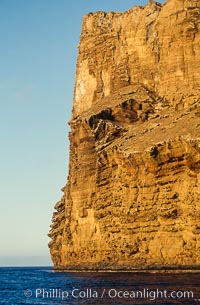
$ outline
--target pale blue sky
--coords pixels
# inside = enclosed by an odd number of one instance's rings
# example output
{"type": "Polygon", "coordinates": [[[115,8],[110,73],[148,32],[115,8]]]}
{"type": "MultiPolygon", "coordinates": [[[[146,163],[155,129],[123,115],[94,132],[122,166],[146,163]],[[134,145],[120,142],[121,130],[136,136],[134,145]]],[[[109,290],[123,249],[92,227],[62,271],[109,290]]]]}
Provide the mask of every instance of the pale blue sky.
{"type": "Polygon", "coordinates": [[[101,10],[106,11],[124,11],[135,5],[143,5],[148,1],[124,0],[19,0],[0,0],[0,126],[0,145],[1,150],[0,167],[0,265],[47,265],[51,264],[47,245],[49,240],[47,236],[55,203],[61,198],[62,194],[60,190],[66,182],[68,163],[68,128],[67,123],[70,118],[73,94],[77,53],[77,48],[83,15],[89,12],[101,10]]]}

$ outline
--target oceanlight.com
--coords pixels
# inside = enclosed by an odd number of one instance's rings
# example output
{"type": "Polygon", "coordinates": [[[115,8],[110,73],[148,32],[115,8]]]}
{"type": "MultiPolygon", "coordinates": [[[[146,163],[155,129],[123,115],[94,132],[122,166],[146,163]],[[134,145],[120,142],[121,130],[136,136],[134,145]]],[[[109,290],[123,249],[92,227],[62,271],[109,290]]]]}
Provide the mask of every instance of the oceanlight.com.
{"type": "MultiPolygon", "coordinates": [[[[32,297],[32,296],[38,299],[40,298],[45,299],[58,299],[65,300],[69,298],[78,299],[100,299],[104,298],[115,299],[137,299],[143,300],[147,299],[152,301],[160,299],[162,300],[165,299],[194,299],[194,295],[193,291],[188,291],[180,289],[180,290],[173,291],[154,289],[150,289],[146,288],[141,290],[118,290],[113,288],[109,289],[104,289],[98,290],[88,288],[84,290],[77,288],[73,288],[72,290],[52,289],[38,288],[34,290],[28,290],[30,289],[24,291],[24,295],[28,298],[32,297]]],[[[195,299],[198,300],[200,299],[195,299]]]]}

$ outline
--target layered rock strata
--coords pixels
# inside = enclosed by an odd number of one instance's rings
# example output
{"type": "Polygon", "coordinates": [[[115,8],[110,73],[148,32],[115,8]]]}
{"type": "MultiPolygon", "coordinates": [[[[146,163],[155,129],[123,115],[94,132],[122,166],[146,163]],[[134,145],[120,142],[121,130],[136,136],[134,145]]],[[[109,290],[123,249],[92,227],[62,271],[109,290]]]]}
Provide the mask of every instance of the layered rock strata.
{"type": "Polygon", "coordinates": [[[110,270],[146,268],[157,266],[198,267],[200,263],[200,114],[199,106],[200,100],[200,0],[168,0],[164,5],[151,0],[145,7],[137,6],[123,13],[112,13],[97,12],[86,15],[83,20],[77,67],[72,116],[70,123],[71,131],[69,135],[70,147],[69,174],[67,184],[63,189],[63,198],[56,204],[49,235],[52,239],[49,245],[52,259],[56,270],[62,268],[72,270],[110,270]]]}

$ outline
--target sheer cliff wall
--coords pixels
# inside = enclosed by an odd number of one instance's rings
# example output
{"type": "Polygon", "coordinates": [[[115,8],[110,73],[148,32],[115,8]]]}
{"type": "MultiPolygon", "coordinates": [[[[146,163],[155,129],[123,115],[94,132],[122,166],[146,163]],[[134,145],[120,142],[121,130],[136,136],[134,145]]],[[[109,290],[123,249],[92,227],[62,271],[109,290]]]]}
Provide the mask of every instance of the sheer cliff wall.
{"type": "Polygon", "coordinates": [[[61,200],[56,204],[49,235],[52,239],[49,245],[55,268],[61,268],[78,270],[87,269],[123,269],[146,268],[153,266],[200,266],[200,112],[199,108],[200,94],[200,0],[168,0],[164,5],[151,1],[144,7],[137,6],[123,13],[109,13],[99,12],[87,14],[83,20],[79,49],[72,115],[71,119],[69,172],[67,184],[63,189],[64,194],[61,200]]]}

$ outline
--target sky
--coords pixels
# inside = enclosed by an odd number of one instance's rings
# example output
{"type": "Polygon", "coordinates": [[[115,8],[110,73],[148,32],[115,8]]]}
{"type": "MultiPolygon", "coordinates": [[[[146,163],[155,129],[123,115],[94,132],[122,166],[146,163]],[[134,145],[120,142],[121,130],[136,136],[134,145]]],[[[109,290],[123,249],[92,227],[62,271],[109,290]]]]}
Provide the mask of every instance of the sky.
{"type": "Polygon", "coordinates": [[[65,185],[68,173],[68,136],[69,128],[67,123],[70,119],[72,105],[78,45],[83,15],[90,12],[99,11],[124,11],[135,5],[144,5],[148,1],[138,0],[37,0],[0,0],[0,139],[0,266],[19,266],[52,265],[49,254],[48,244],[50,240],[47,236],[55,204],[62,196],[61,188],[65,185]]]}

